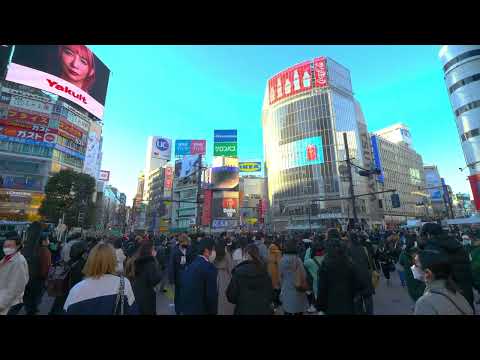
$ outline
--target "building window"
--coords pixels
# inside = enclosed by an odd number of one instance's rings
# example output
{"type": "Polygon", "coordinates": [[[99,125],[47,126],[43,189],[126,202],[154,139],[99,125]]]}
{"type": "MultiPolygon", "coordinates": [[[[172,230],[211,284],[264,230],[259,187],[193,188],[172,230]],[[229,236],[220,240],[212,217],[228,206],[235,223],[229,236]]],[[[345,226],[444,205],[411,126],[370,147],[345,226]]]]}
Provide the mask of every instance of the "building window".
{"type": "Polygon", "coordinates": [[[446,72],[454,65],[468,58],[476,56],[480,56],[480,49],[478,49],[474,50],[468,51],[452,59],[444,65],[443,69],[445,73],[446,72]]]}
{"type": "Polygon", "coordinates": [[[468,77],[457,82],[452,85],[449,89],[449,93],[451,94],[456,90],[459,88],[464,86],[472,82],[474,82],[480,80],[480,73],[468,77]]]}
{"type": "Polygon", "coordinates": [[[455,114],[457,117],[462,114],[470,110],[480,107],[480,100],[478,100],[467,104],[459,108],[455,111],[455,114]]]}

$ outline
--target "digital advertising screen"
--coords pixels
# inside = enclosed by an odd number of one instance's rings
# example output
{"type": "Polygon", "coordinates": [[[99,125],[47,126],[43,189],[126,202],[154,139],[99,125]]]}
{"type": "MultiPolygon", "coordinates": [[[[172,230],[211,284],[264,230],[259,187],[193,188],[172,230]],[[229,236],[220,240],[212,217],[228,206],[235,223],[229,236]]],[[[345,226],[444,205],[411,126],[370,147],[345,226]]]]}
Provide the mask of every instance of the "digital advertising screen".
{"type": "Polygon", "coordinates": [[[15,45],[13,56],[6,75],[6,80],[33,87],[56,94],[77,104],[99,119],[103,118],[105,102],[110,72],[103,62],[85,45],[15,45]]]}
{"type": "Polygon", "coordinates": [[[182,159],[176,161],[175,166],[175,178],[185,178],[197,173],[197,172],[201,166],[201,159],[200,155],[189,155],[191,156],[186,156],[182,159]]]}
{"type": "Polygon", "coordinates": [[[213,218],[217,219],[222,218],[234,219],[239,217],[239,207],[238,209],[239,203],[238,198],[231,198],[228,197],[224,198],[213,198],[213,218]]]}
{"type": "Polygon", "coordinates": [[[303,139],[288,143],[280,146],[280,151],[282,158],[282,168],[287,169],[310,165],[320,164],[324,163],[322,136],[317,136],[303,139]]]}
{"type": "Polygon", "coordinates": [[[238,187],[239,183],[239,167],[221,166],[223,167],[216,167],[212,168],[212,184],[214,189],[234,189],[238,187]]]}

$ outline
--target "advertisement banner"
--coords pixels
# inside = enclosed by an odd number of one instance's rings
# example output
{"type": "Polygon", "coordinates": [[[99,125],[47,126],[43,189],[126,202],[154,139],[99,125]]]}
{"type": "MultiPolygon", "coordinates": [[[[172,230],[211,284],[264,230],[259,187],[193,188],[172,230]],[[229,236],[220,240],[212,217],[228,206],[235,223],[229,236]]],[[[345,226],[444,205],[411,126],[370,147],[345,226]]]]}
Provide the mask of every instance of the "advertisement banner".
{"type": "Polygon", "coordinates": [[[7,119],[10,120],[14,120],[27,124],[36,124],[46,126],[48,126],[49,122],[49,120],[48,116],[33,114],[21,111],[18,111],[13,109],[9,109],[7,115],[7,119]]]}
{"type": "Polygon", "coordinates": [[[206,154],[206,140],[191,140],[190,147],[190,154],[193,155],[199,154],[204,155],[206,154]]]}
{"type": "Polygon", "coordinates": [[[238,220],[224,219],[214,219],[212,223],[212,226],[214,229],[225,228],[231,229],[237,227],[238,225],[238,220]]]}
{"type": "Polygon", "coordinates": [[[110,177],[110,171],[100,170],[100,173],[99,180],[103,181],[108,182],[110,177]]]}
{"type": "Polygon", "coordinates": [[[212,218],[212,191],[210,190],[205,190],[204,193],[204,200],[203,204],[202,213],[201,225],[204,226],[210,226],[212,218]]]}
{"type": "Polygon", "coordinates": [[[191,176],[192,174],[196,174],[198,170],[201,166],[201,155],[190,155],[185,157],[182,159],[177,161],[175,165],[175,178],[183,178],[191,176]]]}
{"type": "Polygon", "coordinates": [[[238,187],[239,183],[239,167],[234,167],[225,166],[219,167],[212,168],[212,185],[214,189],[234,189],[238,187]]]}
{"type": "Polygon", "coordinates": [[[381,173],[381,174],[377,176],[377,181],[382,184],[384,184],[384,174],[379,151],[378,141],[376,136],[372,134],[371,139],[372,149],[374,160],[375,167],[376,169],[380,169],[381,173]]]}
{"type": "Polygon", "coordinates": [[[239,215],[238,207],[239,203],[237,198],[213,198],[213,217],[216,219],[221,218],[238,219],[239,215]]]}
{"type": "Polygon", "coordinates": [[[86,133],[72,124],[64,120],[60,120],[59,123],[58,129],[76,138],[80,139],[86,135],[86,133]]]}
{"type": "Polygon", "coordinates": [[[83,160],[85,159],[85,155],[81,153],[68,148],[59,144],[55,144],[55,149],[56,149],[64,153],[77,158],[83,160]]]}
{"type": "Polygon", "coordinates": [[[307,61],[293,66],[272,77],[268,82],[269,92],[269,100],[271,105],[278,101],[308,90],[312,89],[312,61],[307,61]]]}
{"type": "Polygon", "coordinates": [[[103,119],[104,108],[110,72],[92,51],[84,45],[16,45],[11,62],[7,73],[6,80],[37,88],[57,95],[76,103],[99,119],[103,119]]]}
{"type": "Polygon", "coordinates": [[[320,136],[302,139],[289,143],[280,146],[281,161],[283,162],[283,169],[288,169],[303,166],[321,164],[324,162],[323,153],[322,137],[320,136]]]}
{"type": "Polygon", "coordinates": [[[23,129],[19,128],[9,127],[0,126],[0,134],[6,136],[11,137],[15,137],[20,139],[31,140],[38,142],[55,143],[56,139],[56,135],[52,133],[48,132],[40,132],[30,131],[23,129]]]}
{"type": "Polygon", "coordinates": [[[239,162],[239,171],[242,172],[260,172],[261,170],[261,162],[239,162]]]}
{"type": "Polygon", "coordinates": [[[235,157],[237,156],[237,143],[235,142],[226,142],[224,143],[214,143],[214,156],[235,157]]]}
{"type": "Polygon", "coordinates": [[[169,166],[167,166],[166,168],[165,166],[164,179],[164,197],[168,198],[171,196],[173,187],[173,168],[169,166]]]}
{"type": "Polygon", "coordinates": [[[10,106],[16,107],[22,109],[38,112],[40,113],[51,114],[54,106],[52,103],[39,101],[40,100],[34,100],[29,98],[16,95],[11,95],[10,106]]]}
{"type": "Polygon", "coordinates": [[[171,158],[171,143],[172,143],[171,139],[157,136],[152,137],[152,158],[161,159],[169,161],[171,158]]]}
{"type": "Polygon", "coordinates": [[[314,59],[314,65],[315,83],[315,87],[322,88],[324,88],[328,86],[328,79],[326,62],[326,58],[324,57],[321,57],[314,59]]]}
{"type": "Polygon", "coordinates": [[[0,126],[6,126],[18,128],[37,132],[45,132],[49,131],[55,134],[56,130],[57,129],[49,129],[48,126],[33,124],[25,123],[18,120],[17,120],[0,119],[0,126]]]}
{"type": "Polygon", "coordinates": [[[10,104],[11,99],[12,95],[10,93],[4,92],[2,91],[1,95],[0,96],[0,103],[3,104],[10,104]]]}
{"type": "Polygon", "coordinates": [[[470,184],[474,200],[476,210],[480,210],[480,174],[476,174],[468,177],[470,184]]]}
{"type": "Polygon", "coordinates": [[[191,141],[189,140],[176,140],[175,143],[175,156],[181,156],[190,155],[191,147],[191,141]]]}
{"type": "Polygon", "coordinates": [[[90,131],[88,137],[83,172],[93,177],[98,181],[99,173],[97,165],[97,161],[99,154],[99,146],[100,146],[99,142],[100,140],[97,135],[96,131],[90,131]]]}
{"type": "Polygon", "coordinates": [[[0,132],[0,140],[3,141],[14,142],[18,143],[31,145],[35,145],[43,147],[51,148],[56,147],[54,143],[38,141],[30,139],[21,138],[3,135],[0,132]]]}
{"type": "Polygon", "coordinates": [[[214,130],[214,142],[217,143],[228,143],[237,142],[237,132],[236,128],[231,130],[214,130]]]}
{"type": "Polygon", "coordinates": [[[13,175],[2,175],[3,182],[0,182],[0,188],[10,189],[23,190],[42,191],[43,189],[42,177],[40,176],[13,175]]]}

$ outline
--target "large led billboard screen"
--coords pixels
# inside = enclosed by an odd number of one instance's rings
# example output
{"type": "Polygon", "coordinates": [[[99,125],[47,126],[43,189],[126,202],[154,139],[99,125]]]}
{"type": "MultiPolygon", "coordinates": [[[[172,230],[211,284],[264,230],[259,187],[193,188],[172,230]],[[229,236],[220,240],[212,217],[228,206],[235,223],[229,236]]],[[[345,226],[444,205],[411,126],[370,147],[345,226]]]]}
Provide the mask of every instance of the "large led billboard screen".
{"type": "Polygon", "coordinates": [[[6,76],[6,80],[37,88],[57,95],[76,103],[99,119],[103,118],[105,102],[110,72],[100,59],[85,45],[16,45],[10,65],[6,76]]]}
{"type": "Polygon", "coordinates": [[[288,143],[280,146],[280,152],[282,155],[282,169],[286,170],[287,169],[310,165],[322,164],[324,161],[322,140],[322,136],[317,136],[303,139],[288,143]]]}
{"type": "Polygon", "coordinates": [[[201,165],[201,159],[200,155],[191,155],[189,156],[185,156],[182,160],[177,160],[175,164],[175,178],[185,178],[197,173],[200,169],[201,165]]]}
{"type": "Polygon", "coordinates": [[[220,218],[224,218],[235,219],[239,217],[239,203],[238,198],[226,197],[222,198],[213,198],[213,218],[217,219],[220,218]]]}
{"type": "Polygon", "coordinates": [[[226,189],[230,190],[238,188],[239,182],[239,168],[230,166],[223,166],[221,167],[216,167],[212,168],[212,184],[214,189],[226,189]]]}

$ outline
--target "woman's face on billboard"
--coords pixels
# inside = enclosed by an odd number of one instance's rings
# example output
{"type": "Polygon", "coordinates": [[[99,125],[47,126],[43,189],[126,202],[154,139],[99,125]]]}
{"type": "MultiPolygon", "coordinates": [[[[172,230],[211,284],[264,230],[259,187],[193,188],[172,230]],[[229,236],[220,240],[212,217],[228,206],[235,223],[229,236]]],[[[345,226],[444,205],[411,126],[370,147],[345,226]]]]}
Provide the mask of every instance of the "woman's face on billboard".
{"type": "Polygon", "coordinates": [[[67,45],[62,48],[61,55],[61,62],[62,78],[81,88],[83,87],[84,81],[88,78],[86,77],[92,76],[93,69],[91,67],[86,57],[84,57],[78,46],[71,46],[67,45]]]}

